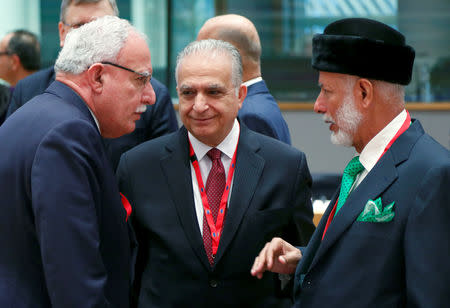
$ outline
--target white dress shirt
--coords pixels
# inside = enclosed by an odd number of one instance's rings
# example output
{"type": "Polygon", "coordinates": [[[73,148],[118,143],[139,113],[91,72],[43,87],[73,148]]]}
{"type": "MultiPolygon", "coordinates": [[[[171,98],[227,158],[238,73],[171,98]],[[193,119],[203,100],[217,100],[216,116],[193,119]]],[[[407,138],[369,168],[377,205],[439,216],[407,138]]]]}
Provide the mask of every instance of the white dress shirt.
{"type": "MultiPolygon", "coordinates": [[[[225,178],[227,179],[232,158],[236,149],[240,133],[240,127],[238,121],[235,119],[232,129],[222,142],[215,148],[219,149],[222,153],[221,160],[225,170],[225,178]]],[[[198,161],[203,183],[205,185],[210,170],[212,166],[212,161],[206,154],[212,147],[204,144],[197,139],[188,131],[188,136],[198,161]]],[[[196,175],[191,161],[191,174],[195,207],[195,208],[201,235],[203,231],[203,206],[196,175]]],[[[230,192],[228,196],[227,205],[228,206],[232,191],[232,184],[231,182],[230,192]]]]}
{"type": "Polygon", "coordinates": [[[379,159],[383,153],[385,148],[389,143],[395,136],[402,126],[407,116],[406,110],[405,109],[400,113],[373,138],[369,142],[364,148],[361,152],[360,157],[360,163],[364,166],[364,170],[360,173],[358,175],[350,191],[353,191],[363,180],[376,164],[379,159]]]}

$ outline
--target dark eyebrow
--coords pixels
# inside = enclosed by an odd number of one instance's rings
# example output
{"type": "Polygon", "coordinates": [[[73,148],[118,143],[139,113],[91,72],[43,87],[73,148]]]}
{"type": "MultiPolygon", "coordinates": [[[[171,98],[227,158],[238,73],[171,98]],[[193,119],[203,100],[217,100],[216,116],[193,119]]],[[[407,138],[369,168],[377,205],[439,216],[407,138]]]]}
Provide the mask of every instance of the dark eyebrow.
{"type": "Polygon", "coordinates": [[[209,90],[220,90],[224,89],[224,87],[218,84],[210,84],[212,85],[208,85],[206,88],[209,90]]]}
{"type": "Polygon", "coordinates": [[[192,86],[188,85],[182,85],[178,88],[181,90],[192,89],[192,86]]]}

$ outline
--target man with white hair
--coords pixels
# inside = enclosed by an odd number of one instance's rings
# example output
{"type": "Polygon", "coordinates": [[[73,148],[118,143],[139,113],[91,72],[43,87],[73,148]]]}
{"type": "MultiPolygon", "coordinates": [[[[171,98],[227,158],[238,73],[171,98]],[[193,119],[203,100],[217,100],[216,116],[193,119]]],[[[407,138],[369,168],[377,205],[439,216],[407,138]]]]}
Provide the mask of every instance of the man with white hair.
{"type": "MultiPolygon", "coordinates": [[[[151,83],[156,95],[156,101],[154,105],[148,107],[141,117],[136,123],[136,127],[134,131],[118,138],[104,138],[104,142],[109,159],[115,171],[121,155],[121,154],[135,146],[147,140],[152,139],[177,130],[178,124],[170,95],[167,87],[155,78],[151,78],[151,83]]],[[[77,28],[93,19],[107,15],[119,16],[119,11],[117,5],[116,0],[61,0],[60,19],[58,25],[60,44],[63,48],[66,35],[72,29],[77,28]]],[[[54,66],[44,69],[20,81],[17,85],[11,97],[11,102],[6,114],[6,118],[10,117],[15,111],[26,103],[35,96],[43,93],[48,86],[55,80],[55,75],[54,66]]]]}
{"type": "Polygon", "coordinates": [[[333,22],[325,28],[324,33],[316,35],[313,40],[313,67],[319,71],[319,85],[321,89],[314,108],[330,126],[332,143],[354,147],[357,153],[344,170],[341,186],[332,199],[307,247],[298,249],[280,238],[275,238],[265,246],[256,259],[251,273],[261,279],[265,270],[293,275],[296,307],[445,307],[450,301],[450,275],[448,263],[450,252],[449,222],[450,218],[450,152],[424,132],[419,121],[411,118],[405,107],[403,87],[410,82],[415,54],[413,48],[405,44],[405,37],[398,31],[380,22],[363,18],[348,18],[333,22]]]}
{"type": "Polygon", "coordinates": [[[146,106],[155,102],[155,94],[149,81],[152,71],[150,52],[144,37],[126,21],[107,15],[70,32],[55,64],[56,79],[45,92],[31,100],[0,128],[2,158],[0,162],[0,208],[4,214],[0,219],[0,244],[5,248],[0,251],[0,307],[129,307],[133,238],[129,235],[127,221],[131,208],[122,204],[115,178],[103,145],[102,137],[115,138],[132,131],[146,106]]]}
{"type": "Polygon", "coordinates": [[[254,257],[267,240],[275,236],[285,236],[299,245],[305,245],[314,230],[310,193],[311,179],[304,153],[272,138],[250,130],[237,116],[246,94],[246,86],[242,84],[242,62],[238,50],[228,42],[216,40],[194,41],[182,50],[177,59],[176,74],[180,117],[184,126],[175,133],[144,143],[122,155],[117,174],[120,188],[133,206],[132,220],[139,246],[134,289],[139,308],[197,307],[291,307],[291,299],[277,297],[275,285],[280,282],[278,275],[268,275],[261,280],[254,279],[248,272],[254,257]]]}

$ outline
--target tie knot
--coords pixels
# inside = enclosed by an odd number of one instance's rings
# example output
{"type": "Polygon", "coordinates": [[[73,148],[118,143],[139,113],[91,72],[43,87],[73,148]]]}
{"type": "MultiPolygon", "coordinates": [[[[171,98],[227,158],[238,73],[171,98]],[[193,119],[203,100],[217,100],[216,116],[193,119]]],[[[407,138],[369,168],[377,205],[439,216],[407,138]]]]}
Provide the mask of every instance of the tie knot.
{"type": "Polygon", "coordinates": [[[343,174],[347,174],[351,176],[354,176],[361,172],[363,169],[364,171],[364,167],[361,163],[359,159],[359,156],[355,156],[348,164],[345,169],[343,174]]]}
{"type": "Polygon", "coordinates": [[[216,148],[214,148],[210,149],[207,153],[208,157],[213,161],[216,160],[220,160],[221,156],[221,152],[220,150],[216,148]]]}

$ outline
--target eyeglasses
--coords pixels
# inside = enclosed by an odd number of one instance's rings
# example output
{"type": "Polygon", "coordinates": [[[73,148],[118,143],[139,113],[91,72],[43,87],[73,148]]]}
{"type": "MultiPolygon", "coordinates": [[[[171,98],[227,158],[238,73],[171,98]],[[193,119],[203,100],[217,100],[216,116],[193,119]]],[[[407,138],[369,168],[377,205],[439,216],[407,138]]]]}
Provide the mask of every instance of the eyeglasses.
{"type": "Polygon", "coordinates": [[[148,72],[138,72],[124,66],[107,61],[102,61],[104,62],[99,62],[102,64],[114,66],[122,69],[136,74],[142,77],[137,79],[142,83],[143,87],[144,86],[151,81],[152,74],[148,72]]]}
{"type": "Polygon", "coordinates": [[[86,24],[86,22],[82,22],[70,24],[65,22],[66,21],[62,21],[62,22],[64,25],[69,27],[72,28],[76,29],[86,24]]]}

